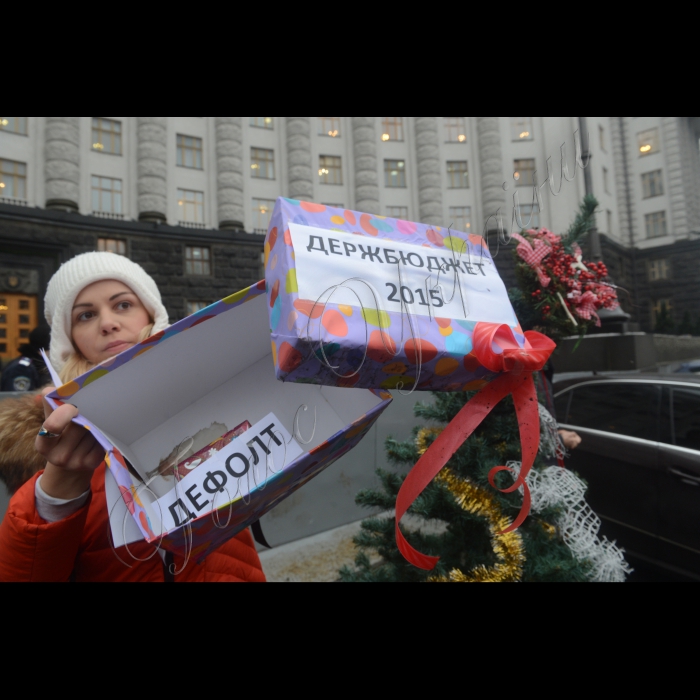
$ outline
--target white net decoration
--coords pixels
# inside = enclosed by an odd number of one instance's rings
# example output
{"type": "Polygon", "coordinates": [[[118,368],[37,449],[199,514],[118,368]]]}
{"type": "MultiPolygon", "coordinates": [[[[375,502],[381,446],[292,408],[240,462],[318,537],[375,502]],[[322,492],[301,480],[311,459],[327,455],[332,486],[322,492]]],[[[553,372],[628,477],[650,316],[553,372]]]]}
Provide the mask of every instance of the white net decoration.
{"type": "MultiPolygon", "coordinates": [[[[570,471],[559,467],[550,467],[541,472],[534,469],[526,479],[532,494],[532,511],[538,513],[548,508],[561,508],[563,512],[555,522],[561,536],[578,561],[592,564],[591,581],[599,583],[625,583],[627,575],[633,572],[625,560],[623,551],[605,538],[601,541],[599,534],[602,524],[600,520],[585,500],[586,485],[570,471]]],[[[506,465],[516,473],[520,472],[522,464],[515,462],[506,465]]]]}

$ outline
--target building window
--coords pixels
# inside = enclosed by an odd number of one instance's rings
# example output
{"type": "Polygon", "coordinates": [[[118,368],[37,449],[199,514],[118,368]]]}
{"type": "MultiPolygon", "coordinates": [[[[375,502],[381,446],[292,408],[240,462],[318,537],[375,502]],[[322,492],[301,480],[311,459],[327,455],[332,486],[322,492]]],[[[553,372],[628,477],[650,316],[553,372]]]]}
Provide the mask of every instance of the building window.
{"type": "Polygon", "coordinates": [[[609,172],[608,168],[604,167],[603,168],[603,180],[604,190],[606,194],[610,194],[609,172]]]}
{"type": "Polygon", "coordinates": [[[647,262],[648,272],[648,280],[651,282],[666,280],[670,279],[670,261],[667,259],[659,259],[653,260],[647,262]]]}
{"type": "Polygon", "coordinates": [[[454,230],[465,233],[470,233],[472,224],[471,221],[471,207],[463,206],[459,207],[450,207],[449,211],[450,225],[454,230]]]}
{"type": "Polygon", "coordinates": [[[607,233],[612,235],[613,231],[613,215],[612,211],[608,210],[607,210],[606,214],[607,220],[607,233]]]}
{"type": "Polygon", "coordinates": [[[210,306],[214,302],[208,301],[191,301],[187,300],[186,303],[186,312],[188,316],[191,316],[198,312],[203,310],[210,306]]]}
{"type": "Polygon", "coordinates": [[[404,132],[403,117],[383,117],[383,123],[382,140],[386,142],[391,141],[404,141],[404,132]]]}
{"type": "Polygon", "coordinates": [[[385,160],[385,186],[388,188],[406,188],[406,168],[405,161],[401,160],[385,160]]]}
{"type": "Polygon", "coordinates": [[[663,183],[662,170],[656,170],[642,175],[643,195],[645,199],[656,197],[664,194],[664,188],[663,183]]]}
{"type": "Polygon", "coordinates": [[[272,130],[274,129],[274,117],[250,117],[250,126],[258,128],[262,128],[272,130]]]}
{"type": "Polygon", "coordinates": [[[92,176],[92,211],[98,213],[104,213],[120,215],[123,214],[123,193],[121,180],[97,176],[92,176]]]}
{"type": "Polygon", "coordinates": [[[253,199],[252,211],[253,219],[253,228],[255,233],[266,234],[268,231],[275,204],[275,200],[259,199],[253,199]]]}
{"type": "Polygon", "coordinates": [[[334,138],[341,136],[341,117],[318,117],[318,134],[321,136],[328,136],[334,138]]]}
{"type": "Polygon", "coordinates": [[[177,166],[182,167],[201,170],[203,167],[202,139],[183,135],[177,135],[177,166]]]}
{"type": "Polygon", "coordinates": [[[22,135],[28,135],[28,117],[0,117],[0,130],[22,135]]]}
{"type": "Polygon", "coordinates": [[[29,338],[30,333],[37,325],[37,298],[19,294],[9,294],[3,293],[0,299],[0,355],[3,361],[15,359],[18,354],[18,347],[29,338]]]}
{"type": "Polygon", "coordinates": [[[252,177],[256,179],[264,179],[275,180],[275,163],[273,150],[257,148],[251,148],[251,163],[252,177]]]}
{"type": "Polygon", "coordinates": [[[11,199],[26,200],[27,196],[27,165],[24,163],[0,159],[0,197],[11,199]]]}
{"type": "Polygon", "coordinates": [[[529,186],[531,187],[535,185],[535,159],[522,159],[514,161],[514,178],[516,181],[518,186],[529,186]]]}
{"type": "Polygon", "coordinates": [[[121,122],[104,118],[93,117],[92,122],[92,150],[115,155],[122,155],[122,126],[121,122]]]}
{"type": "Polygon", "coordinates": [[[512,141],[529,141],[534,139],[532,117],[511,117],[511,135],[512,141]]]}
{"type": "Polygon", "coordinates": [[[117,239],[99,238],[97,248],[98,252],[107,252],[123,256],[127,256],[127,248],[126,241],[117,239]]]}
{"type": "Polygon", "coordinates": [[[342,158],[334,156],[320,156],[319,161],[319,175],[321,184],[338,185],[343,185],[342,164],[342,158]]]}
{"type": "Polygon", "coordinates": [[[461,117],[444,117],[444,123],[446,134],[446,142],[451,143],[467,143],[466,126],[465,118],[461,117]]]}
{"type": "Polygon", "coordinates": [[[206,247],[199,247],[187,246],[185,254],[186,274],[194,276],[210,276],[211,272],[210,249],[206,247]]]}
{"type": "Polygon", "coordinates": [[[202,192],[178,189],[179,221],[186,223],[204,224],[204,193],[202,192]]]}
{"type": "Polygon", "coordinates": [[[393,218],[401,220],[408,220],[409,216],[409,212],[408,207],[400,206],[387,206],[387,215],[389,218],[393,218]]]}
{"type": "Polygon", "coordinates": [[[603,152],[607,152],[606,134],[603,126],[599,124],[599,135],[600,147],[603,152]]]}
{"type": "Polygon", "coordinates": [[[530,204],[521,204],[519,207],[520,219],[520,223],[522,223],[523,227],[527,229],[539,229],[541,225],[539,205],[530,204]]]}
{"type": "Polygon", "coordinates": [[[650,130],[642,132],[638,134],[638,141],[640,156],[646,156],[660,151],[659,132],[657,128],[655,128],[650,130]]]}
{"type": "Polygon", "coordinates": [[[666,319],[672,326],[673,322],[673,301],[670,299],[661,299],[652,303],[652,325],[656,327],[661,319],[662,315],[666,314],[666,319]]]}
{"type": "Polygon", "coordinates": [[[449,189],[465,189],[469,188],[469,178],[468,165],[467,161],[449,161],[447,164],[447,168],[449,184],[449,189]]]}
{"type": "Polygon", "coordinates": [[[656,238],[665,236],[668,234],[667,225],[666,212],[656,212],[645,216],[647,238],[656,238]]]}

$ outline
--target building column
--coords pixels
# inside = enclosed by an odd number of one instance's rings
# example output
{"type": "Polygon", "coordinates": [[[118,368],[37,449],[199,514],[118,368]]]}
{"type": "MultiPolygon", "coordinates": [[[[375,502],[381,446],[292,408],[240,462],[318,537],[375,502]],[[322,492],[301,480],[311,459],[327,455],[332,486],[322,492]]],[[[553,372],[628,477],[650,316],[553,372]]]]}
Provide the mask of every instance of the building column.
{"type": "Polygon", "coordinates": [[[46,117],[45,163],[46,209],[57,209],[79,212],[80,158],[79,117],[46,117]]]}
{"type": "Polygon", "coordinates": [[[443,221],[442,179],[437,117],[414,117],[415,125],[417,152],[420,216],[421,222],[441,226],[443,221]]]}
{"type": "Polygon", "coordinates": [[[634,247],[635,243],[636,223],[634,201],[629,173],[628,148],[628,134],[626,122],[627,117],[609,117],[613,157],[615,168],[616,193],[618,208],[618,217],[620,228],[620,239],[624,245],[634,247]]]}
{"type": "Polygon", "coordinates": [[[219,229],[224,230],[244,230],[244,190],[242,148],[242,117],[216,117],[216,146],[217,168],[218,208],[219,229]]]}
{"type": "Polygon", "coordinates": [[[687,187],[688,194],[690,198],[690,212],[689,227],[691,232],[700,232],[700,153],[698,149],[699,136],[697,118],[683,117],[684,129],[686,134],[687,146],[684,150],[688,164],[687,187]]]}
{"type": "Polygon", "coordinates": [[[312,201],[314,197],[314,183],[311,144],[311,117],[286,117],[288,174],[289,184],[289,198],[312,201]]]}
{"type": "Polygon", "coordinates": [[[503,218],[503,224],[510,231],[510,224],[506,202],[506,194],[503,188],[503,163],[499,117],[477,117],[477,126],[480,166],[481,172],[482,208],[482,224],[488,223],[488,232],[497,229],[498,225],[495,218],[489,219],[491,217],[497,217],[499,210],[503,218]]]}
{"type": "Polygon", "coordinates": [[[671,207],[671,216],[668,222],[668,233],[678,237],[686,236],[690,231],[689,221],[688,200],[686,194],[686,169],[684,165],[684,150],[687,145],[682,137],[680,117],[661,117],[661,125],[666,165],[666,175],[668,183],[668,191],[671,207]]]}
{"type": "Polygon", "coordinates": [[[376,131],[376,117],[352,117],[354,166],[355,172],[355,208],[359,211],[377,215],[380,213],[376,131]]]}
{"type": "Polygon", "coordinates": [[[139,220],[144,222],[163,223],[167,222],[167,117],[138,117],[138,198],[139,220]]]}

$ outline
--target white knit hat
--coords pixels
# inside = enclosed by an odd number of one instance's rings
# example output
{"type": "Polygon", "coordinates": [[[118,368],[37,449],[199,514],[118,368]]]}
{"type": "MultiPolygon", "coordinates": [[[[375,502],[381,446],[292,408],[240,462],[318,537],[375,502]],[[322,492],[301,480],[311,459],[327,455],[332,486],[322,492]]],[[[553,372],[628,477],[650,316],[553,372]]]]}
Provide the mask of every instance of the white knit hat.
{"type": "Polygon", "coordinates": [[[167,312],[162,302],[160,293],[155,282],[139,265],[120,255],[103,252],[93,252],[80,255],[63,264],[49,283],[45,299],[45,316],[52,330],[51,336],[50,357],[51,363],[57,372],[61,371],[69,358],[75,351],[71,340],[72,322],[71,314],[76,299],[85,288],[97,282],[108,280],[116,280],[128,286],[139,298],[155,322],[153,334],[165,330],[169,324],[167,312]]]}

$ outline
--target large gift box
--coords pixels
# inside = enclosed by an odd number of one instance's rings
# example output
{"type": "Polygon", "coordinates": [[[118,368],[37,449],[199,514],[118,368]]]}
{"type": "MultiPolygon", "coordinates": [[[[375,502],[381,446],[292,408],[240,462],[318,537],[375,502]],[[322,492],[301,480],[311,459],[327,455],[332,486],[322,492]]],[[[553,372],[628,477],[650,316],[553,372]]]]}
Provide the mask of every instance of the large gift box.
{"type": "Polygon", "coordinates": [[[311,384],[284,384],[276,380],[270,341],[264,281],[203,310],[100,366],[49,395],[54,406],[66,401],[80,409],[79,422],[94,432],[108,454],[107,498],[114,545],[119,547],[144,539],[167,550],[201,559],[251,524],[358,444],[392,400],[387,392],[322,387],[311,384]]]}
{"type": "Polygon", "coordinates": [[[474,354],[473,331],[478,322],[509,325],[517,341],[522,347],[526,341],[486,243],[481,237],[426,225],[283,198],[277,201],[266,242],[265,257],[269,317],[278,379],[290,383],[396,390],[462,391],[481,388],[496,376],[474,354]]]}

